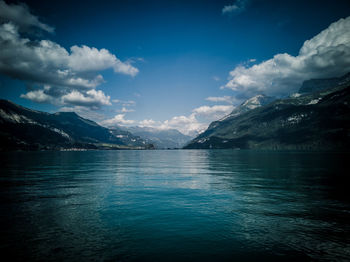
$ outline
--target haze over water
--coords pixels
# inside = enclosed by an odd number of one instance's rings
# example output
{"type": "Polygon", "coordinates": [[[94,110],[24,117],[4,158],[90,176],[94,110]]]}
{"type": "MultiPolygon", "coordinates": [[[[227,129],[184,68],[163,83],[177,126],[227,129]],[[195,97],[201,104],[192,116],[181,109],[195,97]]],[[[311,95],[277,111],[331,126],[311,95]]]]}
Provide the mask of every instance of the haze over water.
{"type": "Polygon", "coordinates": [[[2,153],[0,229],[2,254],[9,254],[11,259],[83,261],[89,260],[94,261],[114,260],[125,261],[182,261],[263,260],[346,260],[350,255],[350,206],[346,191],[346,181],[348,154],[306,152],[268,152],[221,150],[176,150],[172,151],[114,151],[2,153]]]}

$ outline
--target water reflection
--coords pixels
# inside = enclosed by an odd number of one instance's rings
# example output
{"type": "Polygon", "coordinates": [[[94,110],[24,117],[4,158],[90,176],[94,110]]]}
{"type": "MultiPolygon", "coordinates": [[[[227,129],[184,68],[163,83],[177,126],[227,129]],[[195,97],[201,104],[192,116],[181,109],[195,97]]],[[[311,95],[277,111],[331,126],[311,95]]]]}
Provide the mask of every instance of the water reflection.
{"type": "Polygon", "coordinates": [[[291,250],[299,251],[314,259],[346,260],[350,253],[349,245],[350,239],[345,232],[350,232],[349,222],[344,223],[349,218],[349,203],[346,194],[338,194],[336,198],[331,198],[334,189],[345,193],[343,186],[346,181],[346,161],[350,158],[346,155],[338,154],[295,152],[263,152],[245,151],[241,152],[229,151],[222,152],[212,151],[209,155],[210,170],[219,171],[220,181],[214,184],[220,189],[232,190],[235,197],[231,198],[231,204],[227,203],[225,212],[235,214],[235,222],[232,228],[232,234],[237,233],[237,226],[243,234],[244,242],[249,242],[251,246],[263,247],[269,250],[276,250],[276,245],[282,254],[291,250]],[[341,201],[337,199],[340,195],[341,201]]]}
{"type": "Polygon", "coordinates": [[[231,150],[178,150],[174,151],[112,151],[9,153],[1,155],[1,211],[0,216],[1,250],[16,259],[49,260],[171,260],[197,260],[210,261],[214,259],[227,260],[276,260],[345,259],[349,257],[350,229],[350,213],[349,202],[344,193],[348,155],[335,153],[273,152],[235,151],[231,150]]]}

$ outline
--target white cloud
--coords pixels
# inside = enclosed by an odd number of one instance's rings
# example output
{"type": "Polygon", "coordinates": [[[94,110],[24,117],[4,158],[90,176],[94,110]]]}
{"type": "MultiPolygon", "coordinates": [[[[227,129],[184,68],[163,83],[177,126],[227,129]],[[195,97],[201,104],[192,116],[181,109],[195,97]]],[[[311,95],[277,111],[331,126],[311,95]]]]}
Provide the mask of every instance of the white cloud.
{"type": "Polygon", "coordinates": [[[41,29],[42,30],[52,33],[54,32],[54,28],[50,26],[39,21],[38,17],[35,16],[30,13],[28,6],[22,3],[17,5],[15,4],[6,4],[6,2],[1,0],[0,3],[0,21],[11,21],[19,26],[24,29],[26,29],[30,27],[36,27],[41,29]]]}
{"type": "Polygon", "coordinates": [[[145,119],[139,122],[139,126],[144,127],[152,127],[157,126],[155,125],[159,123],[157,122],[152,119],[145,119]]]}
{"type": "Polygon", "coordinates": [[[81,72],[88,71],[97,71],[104,70],[108,68],[113,68],[116,73],[120,73],[128,75],[135,76],[139,72],[137,68],[133,67],[130,63],[124,63],[119,60],[116,56],[112,54],[106,49],[101,49],[99,50],[93,47],[91,48],[84,45],[80,47],[78,46],[73,46],[70,48],[71,52],[68,63],[70,67],[74,70],[81,72]]]}
{"type": "Polygon", "coordinates": [[[196,118],[195,114],[192,114],[188,116],[175,116],[172,118],[168,120],[162,121],[155,121],[152,119],[146,119],[139,122],[138,125],[142,127],[151,127],[160,130],[176,129],[185,135],[194,136],[203,131],[207,128],[208,125],[204,123],[199,122],[196,118]]]}
{"type": "Polygon", "coordinates": [[[23,98],[36,102],[41,103],[50,103],[52,102],[54,98],[53,97],[48,95],[44,93],[44,90],[32,90],[34,91],[30,91],[25,94],[21,94],[20,97],[23,98]]]}
{"type": "Polygon", "coordinates": [[[162,130],[171,129],[177,129],[182,133],[186,135],[195,136],[202,132],[207,128],[211,121],[217,120],[228,114],[232,111],[234,107],[230,105],[220,105],[216,106],[203,106],[193,109],[191,114],[188,116],[180,115],[182,116],[175,116],[168,120],[162,121],[155,121],[152,119],[146,119],[137,123],[143,127],[150,127],[162,130]]]}
{"type": "Polygon", "coordinates": [[[176,129],[182,133],[191,136],[195,136],[204,131],[212,121],[217,120],[230,113],[235,107],[231,105],[217,105],[213,106],[203,106],[193,109],[191,114],[188,116],[183,115],[175,116],[170,119],[163,121],[156,121],[152,119],[145,119],[141,121],[137,122],[130,120],[124,120],[124,114],[117,115],[113,119],[109,119],[101,122],[101,124],[108,126],[112,126],[116,124],[125,125],[136,124],[142,127],[149,127],[161,130],[176,129]]]}
{"type": "Polygon", "coordinates": [[[191,114],[190,116],[176,116],[170,119],[171,120],[166,120],[159,125],[157,126],[152,126],[161,129],[176,129],[180,131],[182,133],[186,135],[194,136],[201,132],[205,130],[207,126],[207,124],[199,122],[196,118],[195,114],[191,114]]]}
{"type": "Polygon", "coordinates": [[[121,111],[120,109],[119,111],[123,113],[133,112],[136,110],[132,109],[129,109],[125,107],[122,107],[121,111]]]}
{"type": "Polygon", "coordinates": [[[247,4],[247,0],[236,0],[235,3],[234,3],[230,5],[224,6],[222,10],[222,14],[236,14],[240,13],[245,10],[247,4]]]}
{"type": "Polygon", "coordinates": [[[98,49],[94,47],[89,47],[85,45],[80,46],[74,45],[68,50],[53,41],[47,40],[34,40],[21,36],[22,28],[27,34],[31,32],[23,29],[30,27],[37,27],[47,31],[53,31],[46,25],[42,23],[34,16],[29,11],[28,7],[22,4],[16,5],[7,5],[4,1],[0,1],[0,72],[13,78],[22,80],[28,85],[28,92],[20,97],[37,102],[64,105],[83,106],[97,108],[103,105],[111,105],[110,97],[101,92],[94,89],[104,82],[103,76],[99,72],[108,69],[112,69],[117,73],[134,76],[138,73],[138,69],[134,67],[128,62],[122,62],[113,54],[106,49],[98,49]],[[45,88],[45,86],[50,86],[50,88],[45,88]]]}
{"type": "Polygon", "coordinates": [[[345,19],[341,19],[331,25],[313,38],[304,42],[297,56],[293,56],[286,53],[282,54],[277,54],[272,58],[259,64],[254,65],[250,67],[240,65],[230,72],[229,80],[225,87],[233,90],[242,96],[249,97],[261,93],[274,96],[284,96],[296,92],[304,80],[315,78],[324,78],[338,76],[342,75],[350,71],[350,16],[345,19]]]}
{"type": "Polygon", "coordinates": [[[128,64],[124,64],[106,49],[99,50],[95,48],[73,46],[70,53],[64,48],[50,40],[32,41],[19,35],[17,27],[11,23],[7,23],[0,26],[0,48],[2,51],[0,54],[0,72],[22,80],[43,85],[47,84],[59,86],[65,86],[79,88],[94,88],[103,82],[103,77],[95,72],[109,68],[113,68],[117,72],[134,76],[138,71],[137,69],[128,64]]]}
{"type": "Polygon", "coordinates": [[[74,90],[68,93],[61,96],[50,95],[51,89],[46,86],[44,89],[34,90],[30,91],[25,94],[21,94],[21,98],[27,99],[35,102],[44,103],[49,103],[62,106],[64,105],[69,106],[75,106],[88,107],[91,109],[98,109],[102,106],[106,105],[107,106],[111,105],[110,96],[105,95],[103,91],[99,90],[92,89],[87,91],[79,90],[74,90]]]}
{"type": "Polygon", "coordinates": [[[112,102],[114,103],[118,103],[125,107],[130,106],[135,106],[136,104],[136,102],[132,100],[125,100],[113,99],[112,102]]]}
{"type": "Polygon", "coordinates": [[[213,76],[213,80],[216,81],[220,81],[220,78],[216,76],[213,76]]]}
{"type": "Polygon", "coordinates": [[[117,125],[128,125],[133,124],[136,122],[133,120],[128,120],[124,118],[125,116],[125,114],[117,114],[119,115],[115,115],[113,118],[101,121],[100,124],[104,126],[111,127],[117,125]]]}
{"type": "MultiPolygon", "coordinates": [[[[182,133],[186,135],[194,136],[203,131],[208,127],[208,123],[203,123],[198,121],[195,114],[193,113],[188,116],[176,116],[168,120],[162,121],[156,121],[152,119],[145,119],[141,121],[137,122],[133,122],[133,124],[137,124],[138,126],[145,127],[150,127],[159,130],[163,130],[176,129],[182,133]]],[[[101,122],[105,125],[113,125],[117,120],[119,125],[128,125],[131,123],[122,123],[119,116],[118,119],[114,121],[112,120],[107,120],[107,122],[101,122]]],[[[126,120],[129,121],[131,120],[126,120]]]]}
{"type": "Polygon", "coordinates": [[[234,109],[234,106],[230,105],[216,105],[214,106],[203,106],[196,108],[192,111],[195,115],[196,116],[202,116],[208,119],[209,120],[215,120],[219,119],[228,114],[234,109]]]}
{"type": "Polygon", "coordinates": [[[216,102],[224,102],[230,104],[236,104],[241,102],[241,100],[237,100],[235,97],[229,96],[222,96],[220,97],[207,97],[206,99],[207,101],[216,102]]]}
{"type": "Polygon", "coordinates": [[[62,96],[62,99],[63,103],[76,105],[94,107],[92,106],[98,107],[104,105],[111,105],[110,98],[110,96],[106,96],[101,90],[95,90],[93,89],[88,91],[84,94],[78,91],[74,90],[66,95],[62,96]]]}
{"type": "Polygon", "coordinates": [[[230,13],[235,12],[239,10],[239,7],[235,4],[232,5],[224,6],[223,10],[222,8],[222,12],[223,14],[227,13],[230,13]]]}

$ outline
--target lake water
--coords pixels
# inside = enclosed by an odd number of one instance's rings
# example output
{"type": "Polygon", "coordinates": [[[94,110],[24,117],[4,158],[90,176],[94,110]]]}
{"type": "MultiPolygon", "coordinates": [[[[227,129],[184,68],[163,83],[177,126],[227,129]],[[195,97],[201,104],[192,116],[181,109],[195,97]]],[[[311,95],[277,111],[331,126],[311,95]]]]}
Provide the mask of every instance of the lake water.
{"type": "Polygon", "coordinates": [[[281,261],[348,260],[350,256],[350,213],[349,184],[346,178],[349,174],[350,159],[349,154],[309,152],[270,152],[219,150],[174,150],[170,151],[97,151],[75,152],[25,152],[1,153],[0,230],[1,240],[0,245],[2,257],[10,255],[9,261],[19,260],[64,261],[281,261]]]}

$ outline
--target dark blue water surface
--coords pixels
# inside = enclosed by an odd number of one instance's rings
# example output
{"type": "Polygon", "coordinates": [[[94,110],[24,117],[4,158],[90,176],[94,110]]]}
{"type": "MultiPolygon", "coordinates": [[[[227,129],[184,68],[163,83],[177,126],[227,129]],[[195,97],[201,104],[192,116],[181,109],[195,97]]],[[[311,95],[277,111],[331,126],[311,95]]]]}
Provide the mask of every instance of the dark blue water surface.
{"type": "Polygon", "coordinates": [[[25,152],[1,153],[0,230],[1,240],[0,245],[2,257],[9,256],[8,261],[20,260],[61,261],[285,261],[333,260],[346,261],[350,256],[350,225],[349,174],[350,159],[349,154],[309,152],[270,152],[219,150],[175,150],[171,151],[97,151],[75,152],[25,152]]]}

